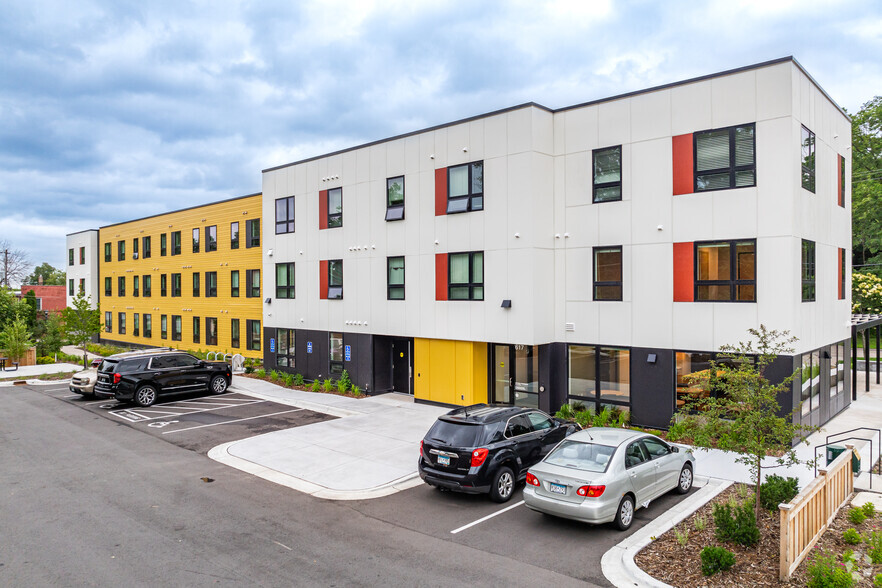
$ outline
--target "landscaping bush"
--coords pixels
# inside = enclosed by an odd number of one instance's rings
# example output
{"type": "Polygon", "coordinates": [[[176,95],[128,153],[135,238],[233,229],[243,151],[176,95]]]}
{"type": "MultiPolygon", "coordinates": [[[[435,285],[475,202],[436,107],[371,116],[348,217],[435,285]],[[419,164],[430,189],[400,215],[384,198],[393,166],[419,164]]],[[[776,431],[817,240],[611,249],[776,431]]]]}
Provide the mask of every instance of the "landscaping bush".
{"type": "Polygon", "coordinates": [[[807,583],[808,588],[848,588],[854,585],[854,580],[851,574],[845,567],[840,565],[835,555],[824,553],[815,558],[809,565],[807,569],[808,578],[807,583]]]}
{"type": "Polygon", "coordinates": [[[304,379],[302,374],[298,373],[294,375],[293,383],[297,386],[303,386],[304,384],[304,379]]]}
{"type": "Polygon", "coordinates": [[[671,425],[668,430],[667,436],[667,440],[671,442],[676,442],[685,438],[687,429],[685,422],[676,422],[671,425]]]}
{"type": "Polygon", "coordinates": [[[357,386],[352,386],[351,390],[351,394],[356,397],[360,397],[362,395],[359,387],[357,386]]]}
{"type": "Polygon", "coordinates": [[[274,382],[279,380],[280,373],[275,370],[271,370],[269,374],[269,379],[274,382]]]}
{"type": "Polygon", "coordinates": [[[293,375],[289,373],[285,373],[282,377],[282,378],[284,382],[285,386],[289,387],[292,386],[294,380],[293,375]]]}
{"type": "Polygon", "coordinates": [[[583,428],[587,428],[592,425],[593,419],[593,413],[588,410],[583,410],[576,413],[575,418],[576,422],[583,428]]]}
{"type": "Polygon", "coordinates": [[[40,356],[42,357],[38,357],[36,361],[38,365],[53,364],[55,363],[55,361],[52,357],[44,356],[40,356]]]}
{"type": "Polygon", "coordinates": [[[865,521],[867,517],[863,510],[861,508],[853,507],[849,509],[848,516],[848,521],[855,525],[859,525],[865,521]]]}
{"type": "Polygon", "coordinates": [[[565,404],[560,407],[560,409],[555,413],[555,417],[567,420],[573,420],[575,416],[575,412],[570,404],[565,404]]]}
{"type": "Polygon", "coordinates": [[[616,427],[623,428],[630,423],[630,417],[631,419],[630,411],[626,410],[621,410],[617,416],[616,427]]]}
{"type": "Polygon", "coordinates": [[[798,479],[794,477],[784,478],[774,474],[766,477],[766,481],[760,485],[760,499],[762,507],[773,512],[778,511],[779,504],[784,503],[788,503],[799,493],[798,479]]]}
{"type": "Polygon", "coordinates": [[[255,375],[260,378],[264,378],[266,377],[266,373],[265,369],[261,368],[258,369],[254,371],[255,375]]]}
{"type": "Polygon", "coordinates": [[[748,503],[737,504],[733,505],[728,503],[718,503],[713,506],[713,516],[716,527],[715,533],[718,540],[726,542],[733,542],[748,547],[755,545],[759,540],[760,535],[753,506],[748,503]]]}
{"type": "Polygon", "coordinates": [[[852,545],[856,545],[861,543],[862,539],[860,534],[853,528],[850,528],[843,532],[843,541],[848,544],[852,545]]]}
{"type": "Polygon", "coordinates": [[[330,392],[333,390],[334,384],[333,386],[333,381],[330,379],[325,379],[323,383],[322,387],[325,392],[330,392]]]}
{"type": "Polygon", "coordinates": [[[311,383],[310,390],[313,392],[320,392],[321,388],[321,384],[320,384],[319,380],[315,379],[317,380],[313,380],[312,385],[311,383]]]}
{"type": "Polygon", "coordinates": [[[873,518],[876,514],[876,510],[874,504],[871,502],[866,502],[861,508],[867,518],[873,518]]]}
{"type": "Polygon", "coordinates": [[[348,371],[344,369],[342,372],[340,379],[337,383],[337,388],[340,393],[344,393],[350,389],[352,384],[348,371]]]}
{"type": "Polygon", "coordinates": [[[712,546],[705,546],[700,553],[702,573],[706,576],[710,576],[722,571],[726,571],[732,568],[736,562],[734,554],[730,551],[722,547],[712,546]]]}
{"type": "Polygon", "coordinates": [[[873,564],[882,564],[882,533],[874,530],[866,535],[864,538],[868,548],[868,554],[873,564]]]}

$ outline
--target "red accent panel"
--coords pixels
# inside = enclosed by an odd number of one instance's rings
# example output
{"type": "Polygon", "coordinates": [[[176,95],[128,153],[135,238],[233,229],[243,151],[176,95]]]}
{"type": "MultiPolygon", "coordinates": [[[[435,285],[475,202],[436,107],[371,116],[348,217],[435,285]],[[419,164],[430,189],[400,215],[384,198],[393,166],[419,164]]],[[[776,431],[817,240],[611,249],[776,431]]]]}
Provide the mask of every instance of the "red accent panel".
{"type": "Polygon", "coordinates": [[[693,163],[694,159],[693,148],[693,134],[688,134],[672,137],[673,188],[673,195],[690,194],[694,192],[693,177],[693,163]]]}
{"type": "Polygon", "coordinates": [[[694,242],[673,243],[673,264],[674,302],[694,302],[694,242]]]}
{"type": "Polygon", "coordinates": [[[438,216],[446,215],[447,199],[447,167],[441,168],[435,170],[435,215],[438,216]]]}
{"type": "Polygon", "coordinates": [[[320,299],[328,299],[328,260],[321,260],[319,267],[320,274],[319,278],[320,286],[320,299]]]}
{"type": "Polygon", "coordinates": [[[448,254],[444,253],[440,253],[435,255],[436,264],[435,271],[436,293],[436,300],[440,301],[444,301],[448,300],[448,254]]]}
{"type": "Polygon", "coordinates": [[[838,297],[841,301],[845,298],[843,290],[843,278],[844,274],[843,259],[843,249],[839,247],[837,258],[838,256],[838,287],[838,297]]]}
{"type": "MultiPolygon", "coordinates": [[[[323,190],[319,192],[319,229],[328,229],[328,190],[323,190]]],[[[325,298],[327,291],[327,284],[325,284],[325,298]]],[[[328,262],[321,262],[326,264],[328,262]]]]}
{"type": "Polygon", "coordinates": [[[839,165],[837,171],[837,198],[839,207],[844,207],[844,198],[842,181],[843,175],[843,169],[845,164],[844,159],[841,155],[838,155],[838,163],[839,165]]]}

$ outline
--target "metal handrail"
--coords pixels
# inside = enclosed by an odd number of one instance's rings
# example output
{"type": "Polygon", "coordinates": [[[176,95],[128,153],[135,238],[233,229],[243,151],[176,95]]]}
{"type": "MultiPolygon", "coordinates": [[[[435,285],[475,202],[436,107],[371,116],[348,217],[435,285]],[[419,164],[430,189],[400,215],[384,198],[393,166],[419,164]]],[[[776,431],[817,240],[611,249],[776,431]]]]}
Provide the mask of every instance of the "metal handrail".
{"type": "Polygon", "coordinates": [[[873,469],[876,463],[874,459],[873,438],[868,438],[853,436],[845,437],[831,442],[831,438],[836,437],[857,431],[874,431],[877,435],[877,446],[882,453],[882,430],[868,427],[859,427],[853,429],[832,434],[827,436],[825,444],[819,445],[814,448],[814,472],[817,476],[817,471],[818,449],[828,446],[835,442],[840,442],[848,440],[860,440],[869,442],[870,446],[870,459],[871,463],[868,469],[870,478],[869,480],[870,488],[872,488],[872,481],[873,469]]]}

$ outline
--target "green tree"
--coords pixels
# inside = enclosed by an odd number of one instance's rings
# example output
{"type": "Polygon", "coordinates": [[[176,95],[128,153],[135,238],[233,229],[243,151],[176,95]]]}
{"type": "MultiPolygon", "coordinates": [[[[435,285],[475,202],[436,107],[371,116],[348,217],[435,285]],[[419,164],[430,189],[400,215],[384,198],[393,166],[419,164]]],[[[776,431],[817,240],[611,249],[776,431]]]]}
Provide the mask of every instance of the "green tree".
{"type": "Polygon", "coordinates": [[[37,340],[37,352],[39,356],[49,356],[59,351],[64,341],[63,322],[61,316],[55,313],[50,313],[44,318],[38,318],[36,327],[34,331],[34,335],[37,340]]]}
{"type": "Polygon", "coordinates": [[[717,396],[697,400],[684,406],[672,419],[699,448],[708,449],[713,447],[738,453],[737,462],[747,466],[757,489],[755,505],[756,515],[759,519],[761,506],[760,489],[763,470],[772,467],[791,466],[799,464],[812,465],[799,459],[792,445],[793,440],[803,438],[816,428],[793,422],[793,411],[785,414],[777,399],[780,394],[789,396],[796,371],[779,383],[773,384],[765,377],[765,372],[781,353],[793,354],[792,344],[797,340],[786,331],[768,330],[763,324],[757,329],[747,330],[756,342],[751,340],[721,347],[721,361],[712,361],[709,369],[687,376],[691,383],[706,389],[713,387],[719,392],[717,396]],[[764,465],[763,461],[769,454],[778,454],[774,466],[764,465]]]}
{"type": "Polygon", "coordinates": [[[64,326],[64,333],[69,340],[78,344],[83,351],[83,363],[85,369],[88,364],[86,346],[91,337],[100,333],[101,323],[99,311],[91,308],[91,299],[80,292],[73,300],[71,305],[64,309],[62,315],[64,326]]]}
{"type": "Polygon", "coordinates": [[[21,361],[27,352],[33,345],[30,332],[24,319],[17,318],[0,332],[0,346],[8,355],[11,361],[21,361]]]}
{"type": "MultiPolygon", "coordinates": [[[[853,227],[853,265],[882,264],[882,96],[878,96],[864,104],[859,112],[852,117],[852,205],[853,227]]],[[[882,273],[882,267],[876,267],[872,270],[878,274],[882,273]]]]}
{"type": "Polygon", "coordinates": [[[32,333],[35,327],[37,318],[37,301],[35,292],[33,290],[29,290],[22,299],[26,305],[25,309],[26,313],[24,317],[28,328],[32,333]]]}
{"type": "Polygon", "coordinates": [[[25,319],[28,312],[27,303],[22,300],[17,299],[10,289],[0,286],[0,331],[19,318],[25,319]]]}
{"type": "Polygon", "coordinates": [[[42,278],[42,285],[65,285],[66,276],[65,272],[54,267],[48,263],[45,262],[35,268],[32,274],[26,277],[24,281],[25,284],[35,285],[40,283],[39,279],[42,278]]]}

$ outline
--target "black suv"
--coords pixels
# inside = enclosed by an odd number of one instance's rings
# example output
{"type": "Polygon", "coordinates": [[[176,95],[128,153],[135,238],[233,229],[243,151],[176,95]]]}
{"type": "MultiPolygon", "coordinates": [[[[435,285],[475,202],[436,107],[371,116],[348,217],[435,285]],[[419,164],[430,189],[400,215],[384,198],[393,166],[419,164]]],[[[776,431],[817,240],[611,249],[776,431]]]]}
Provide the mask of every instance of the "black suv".
{"type": "Polygon", "coordinates": [[[439,417],[422,441],[418,468],[421,478],[431,486],[468,493],[489,493],[494,502],[505,502],[511,498],[516,482],[524,480],[528,468],[538,462],[560,441],[580,428],[577,424],[551,417],[538,409],[480,404],[456,409],[439,417]]]}
{"type": "Polygon", "coordinates": [[[93,394],[101,398],[113,397],[122,401],[132,401],[144,407],[154,404],[159,396],[185,393],[205,390],[218,394],[225,392],[231,381],[232,373],[230,367],[224,362],[210,362],[201,360],[187,353],[169,349],[156,349],[115,354],[104,359],[98,369],[98,375],[93,394]]]}

